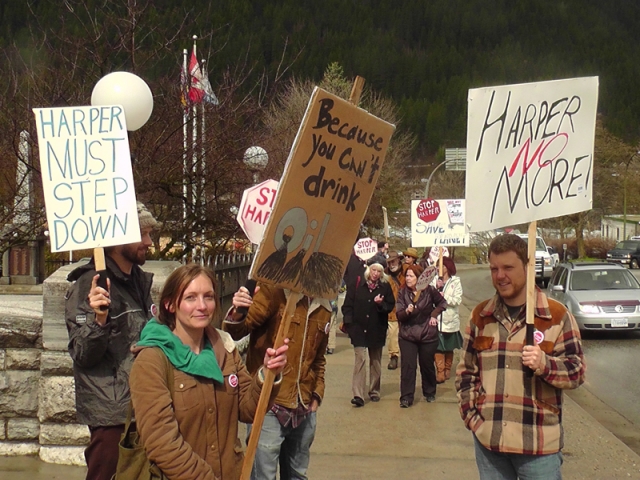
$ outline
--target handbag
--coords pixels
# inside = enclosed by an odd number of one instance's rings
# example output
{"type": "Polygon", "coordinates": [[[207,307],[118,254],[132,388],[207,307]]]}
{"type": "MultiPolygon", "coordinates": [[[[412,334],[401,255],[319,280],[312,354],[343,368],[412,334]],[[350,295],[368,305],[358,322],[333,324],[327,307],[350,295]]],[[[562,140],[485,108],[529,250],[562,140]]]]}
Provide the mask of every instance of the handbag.
{"type": "MultiPolygon", "coordinates": [[[[133,405],[131,400],[130,402],[125,425],[125,429],[118,444],[119,453],[116,472],[111,480],[166,480],[167,478],[158,467],[155,463],[149,461],[143,446],[140,440],[138,432],[133,429],[132,421],[133,413],[133,405]]],[[[174,386],[173,371],[168,359],[164,356],[166,363],[166,377],[169,390],[172,400],[174,395],[174,386]]]]}

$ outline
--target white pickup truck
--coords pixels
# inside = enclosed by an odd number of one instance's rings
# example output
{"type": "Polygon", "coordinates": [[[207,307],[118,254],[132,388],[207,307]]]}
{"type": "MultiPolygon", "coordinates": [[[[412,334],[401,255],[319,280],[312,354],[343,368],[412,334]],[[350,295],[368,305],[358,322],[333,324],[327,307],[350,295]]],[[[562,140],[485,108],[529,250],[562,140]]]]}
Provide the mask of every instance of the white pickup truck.
{"type": "MultiPolygon", "coordinates": [[[[542,237],[538,236],[536,238],[536,282],[540,284],[542,288],[545,288],[551,278],[553,271],[559,263],[559,255],[554,252],[552,248],[547,246],[542,237]]],[[[517,234],[526,241],[528,237],[527,234],[517,234]]]]}

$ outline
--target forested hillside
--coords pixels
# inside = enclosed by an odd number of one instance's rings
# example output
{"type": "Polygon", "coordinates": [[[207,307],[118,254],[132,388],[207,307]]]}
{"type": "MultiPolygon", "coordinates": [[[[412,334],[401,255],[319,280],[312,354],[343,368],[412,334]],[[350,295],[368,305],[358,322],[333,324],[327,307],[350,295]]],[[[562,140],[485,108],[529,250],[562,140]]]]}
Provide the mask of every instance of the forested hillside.
{"type": "MultiPolygon", "coordinates": [[[[640,5],[634,0],[436,0],[226,0],[211,2],[188,0],[83,0],[3,0],[0,4],[0,47],[17,46],[25,59],[36,53],[48,29],[53,29],[71,41],[83,42],[90,17],[81,4],[99,21],[90,26],[97,32],[102,24],[119,24],[124,32],[133,27],[127,24],[127,7],[143,12],[138,18],[145,22],[146,34],[136,36],[136,49],[153,51],[153,62],[141,62],[133,67],[149,78],[173,77],[177,83],[182,48],[191,48],[190,34],[200,34],[199,55],[208,58],[208,68],[214,89],[225,73],[241,63],[256,77],[266,70],[271,75],[289,65],[286,75],[318,81],[330,62],[340,62],[348,76],[363,75],[370,86],[393,98],[401,107],[402,127],[415,131],[421,144],[416,156],[437,151],[441,146],[465,146],[467,89],[474,87],[590,75],[600,76],[599,108],[607,129],[634,144],[640,139],[640,97],[637,93],[640,76],[640,5]]],[[[130,69],[135,61],[127,52],[114,50],[107,63],[96,66],[101,70],[130,69]]],[[[38,62],[54,61],[39,53],[38,62]]],[[[105,47],[115,39],[104,36],[105,47]]],[[[79,55],[76,62],[92,61],[79,55]]]]}

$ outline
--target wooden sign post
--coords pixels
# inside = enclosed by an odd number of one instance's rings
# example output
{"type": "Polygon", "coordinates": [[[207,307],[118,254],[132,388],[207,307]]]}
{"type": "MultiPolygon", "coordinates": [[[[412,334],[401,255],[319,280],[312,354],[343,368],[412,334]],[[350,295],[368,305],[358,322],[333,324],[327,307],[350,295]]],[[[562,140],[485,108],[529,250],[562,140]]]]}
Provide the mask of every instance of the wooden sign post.
{"type": "MultiPolygon", "coordinates": [[[[290,322],[298,302],[304,296],[334,299],[353,247],[352,240],[356,235],[366,211],[382,167],[394,126],[357,107],[364,83],[364,78],[356,77],[348,102],[319,88],[314,89],[306,112],[288,158],[273,209],[250,272],[250,279],[288,289],[290,293],[274,344],[274,349],[280,347],[287,336],[290,322]],[[340,235],[329,236],[332,231],[340,231],[340,235]]],[[[246,451],[241,476],[243,480],[250,478],[257,446],[274,380],[274,375],[267,371],[246,451]]]]}

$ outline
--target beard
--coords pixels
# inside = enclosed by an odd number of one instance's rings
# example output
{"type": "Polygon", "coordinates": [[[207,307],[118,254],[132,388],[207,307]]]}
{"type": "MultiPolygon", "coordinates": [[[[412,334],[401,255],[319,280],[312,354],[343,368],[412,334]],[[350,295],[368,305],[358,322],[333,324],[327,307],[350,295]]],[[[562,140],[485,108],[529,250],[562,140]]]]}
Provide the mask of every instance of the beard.
{"type": "Polygon", "coordinates": [[[121,253],[124,258],[134,264],[140,266],[144,265],[146,260],[146,253],[147,249],[146,247],[140,248],[140,243],[125,245],[122,249],[121,253]]]}

